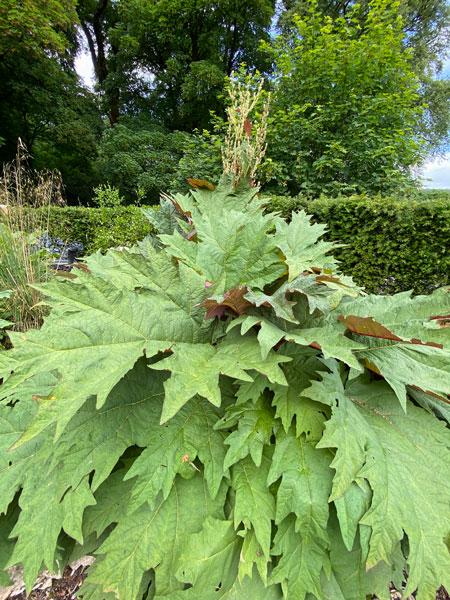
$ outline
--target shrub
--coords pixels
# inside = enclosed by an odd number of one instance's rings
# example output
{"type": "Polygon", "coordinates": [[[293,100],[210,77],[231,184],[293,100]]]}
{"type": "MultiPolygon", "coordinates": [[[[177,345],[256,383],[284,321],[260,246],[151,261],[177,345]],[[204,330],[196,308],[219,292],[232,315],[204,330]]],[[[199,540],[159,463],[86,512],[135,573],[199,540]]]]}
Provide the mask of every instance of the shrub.
{"type": "Polygon", "coordinates": [[[223,141],[218,133],[202,132],[196,132],[192,134],[189,141],[184,146],[184,152],[178,163],[177,169],[170,186],[172,190],[183,192],[187,192],[190,188],[185,177],[188,172],[192,178],[204,179],[208,181],[217,181],[222,171],[222,166],[221,147],[223,141]]]}
{"type": "Polygon", "coordinates": [[[84,600],[162,598],[173,600],[259,599],[341,598],[359,600],[372,593],[388,600],[391,580],[398,586],[408,573],[407,597],[418,586],[418,600],[431,600],[440,584],[450,587],[450,556],[444,541],[450,529],[450,434],[445,422],[450,416],[450,329],[439,325],[450,312],[450,294],[445,290],[413,298],[407,292],[390,297],[362,295],[351,279],[340,274],[329,252],[334,244],[319,240],[325,227],[311,224],[304,211],[293,214],[290,223],[273,214],[264,214],[255,189],[243,182],[235,190],[225,177],[215,191],[200,187],[191,194],[164,200],[161,210],[150,215],[161,232],[155,249],[149,239],[133,251],[92,255],[74,281],[57,280],[40,287],[52,311],[41,330],[11,335],[14,348],[0,354],[0,428],[0,500],[3,565],[22,564],[28,591],[42,568],[53,570],[85,552],[97,555],[80,593],[84,600]]]}
{"type": "MultiPolygon", "coordinates": [[[[65,241],[81,241],[85,249],[83,254],[87,255],[96,251],[106,252],[110,248],[117,246],[124,246],[131,247],[152,231],[152,227],[142,214],[140,208],[133,206],[120,206],[114,207],[106,206],[101,208],[79,207],[52,207],[44,212],[48,220],[47,227],[50,234],[55,237],[59,237],[65,241]]],[[[29,209],[29,213],[34,213],[34,209],[29,209]]],[[[43,211],[37,209],[38,213],[43,211]]]]}
{"type": "Polygon", "coordinates": [[[132,204],[136,202],[139,190],[143,192],[146,204],[158,204],[160,190],[168,188],[178,169],[178,163],[190,139],[189,134],[180,131],[170,132],[141,117],[122,117],[119,123],[105,132],[99,148],[99,155],[97,167],[104,180],[119,188],[122,195],[124,195],[128,204],[132,204]]]}
{"type": "Polygon", "coordinates": [[[118,246],[130,247],[135,244],[151,231],[148,222],[137,207],[125,207],[123,198],[118,190],[108,185],[104,185],[95,189],[94,202],[98,205],[97,209],[90,212],[92,223],[92,231],[88,240],[86,254],[96,251],[104,252],[110,248],[118,246]]]}
{"type": "MultiPolygon", "coordinates": [[[[429,198],[426,193],[404,197],[379,197],[359,196],[331,199],[324,197],[314,200],[303,197],[294,198],[282,196],[265,198],[267,212],[278,212],[285,218],[290,219],[291,213],[304,208],[314,222],[327,222],[326,240],[337,240],[347,246],[333,250],[335,257],[341,261],[341,268],[354,277],[357,282],[371,292],[385,291],[391,293],[412,289],[417,293],[427,292],[449,283],[450,259],[447,249],[450,232],[450,206],[447,194],[435,191],[429,198]]],[[[79,240],[84,244],[86,255],[98,250],[104,252],[114,246],[132,246],[153,230],[136,206],[119,206],[115,208],[106,206],[101,209],[81,207],[52,207],[43,211],[41,217],[48,220],[48,230],[53,235],[69,241],[79,240]]]]}

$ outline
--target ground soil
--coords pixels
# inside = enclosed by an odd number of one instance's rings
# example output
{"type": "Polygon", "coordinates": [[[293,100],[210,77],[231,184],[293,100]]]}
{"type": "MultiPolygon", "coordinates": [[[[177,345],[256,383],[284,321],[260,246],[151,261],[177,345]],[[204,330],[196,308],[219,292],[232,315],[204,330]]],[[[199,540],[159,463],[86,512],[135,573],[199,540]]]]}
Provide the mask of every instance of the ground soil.
{"type": "MultiPolygon", "coordinates": [[[[441,587],[436,593],[436,600],[450,600],[450,596],[444,588],[445,587],[441,587]]],[[[391,588],[391,600],[402,600],[402,596],[392,585],[391,588]]],[[[414,600],[415,598],[415,594],[413,594],[413,595],[403,600],[414,600]]],[[[376,600],[376,597],[374,597],[374,600],[376,600]]]]}
{"type": "MultiPolygon", "coordinates": [[[[11,600],[76,600],[76,592],[81,586],[86,576],[85,572],[87,567],[81,566],[73,572],[68,566],[61,579],[52,579],[51,587],[45,590],[33,590],[27,599],[25,592],[11,597],[11,600]]],[[[450,596],[442,586],[436,593],[436,600],[450,600],[450,596]]],[[[391,592],[391,600],[401,600],[402,595],[392,587],[391,592]]],[[[413,596],[405,600],[414,600],[414,594],[413,596]]]]}
{"type": "Polygon", "coordinates": [[[76,593],[81,586],[86,576],[85,572],[87,567],[81,565],[79,568],[73,571],[67,566],[61,579],[52,579],[49,587],[43,590],[36,589],[31,592],[27,599],[25,592],[23,592],[18,595],[10,596],[7,600],[76,600],[76,593]]]}

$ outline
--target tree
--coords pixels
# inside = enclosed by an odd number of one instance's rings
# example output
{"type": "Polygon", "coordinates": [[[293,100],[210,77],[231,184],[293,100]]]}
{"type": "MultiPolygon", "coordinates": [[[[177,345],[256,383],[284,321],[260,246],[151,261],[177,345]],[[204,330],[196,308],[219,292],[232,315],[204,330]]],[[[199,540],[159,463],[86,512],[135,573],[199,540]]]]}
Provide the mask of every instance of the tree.
{"type": "Polygon", "coordinates": [[[284,166],[288,193],[295,194],[301,191],[312,194],[388,193],[412,181],[410,168],[423,160],[424,147],[417,133],[422,112],[419,106],[419,83],[409,63],[410,51],[404,49],[402,24],[388,0],[376,0],[371,5],[363,33],[359,32],[359,11],[356,6],[345,18],[334,19],[323,15],[312,0],[307,17],[294,16],[295,35],[280,37],[272,50],[276,73],[274,88],[274,114],[268,136],[269,144],[268,156],[284,166]]]}
{"type": "Polygon", "coordinates": [[[120,113],[135,113],[140,110],[147,110],[157,120],[171,129],[191,130],[197,127],[202,128],[208,124],[210,110],[222,111],[222,104],[216,97],[223,91],[224,78],[243,61],[251,68],[267,69],[270,65],[259,47],[260,39],[269,39],[269,33],[276,0],[129,0],[112,3],[108,0],[81,0],[78,9],[79,18],[93,59],[97,81],[105,100],[111,124],[116,124],[120,113]]]}
{"type": "Polygon", "coordinates": [[[80,197],[84,202],[90,197],[91,189],[96,180],[93,168],[97,142],[103,128],[95,97],[79,84],[76,74],[69,68],[63,66],[56,58],[41,56],[31,56],[21,53],[12,53],[0,62],[0,78],[4,84],[0,101],[0,118],[5,142],[0,149],[0,160],[9,161],[14,157],[19,136],[30,153],[30,166],[37,168],[48,168],[60,170],[63,177],[67,199],[76,201],[80,197]]]}
{"type": "MultiPolygon", "coordinates": [[[[423,113],[421,132],[426,139],[430,149],[439,150],[449,141],[450,115],[450,81],[446,79],[436,79],[442,68],[442,61],[448,54],[450,39],[450,4],[445,0],[400,0],[393,4],[397,15],[401,17],[404,36],[401,44],[412,51],[408,54],[408,61],[421,82],[419,103],[427,105],[423,113]]],[[[295,31],[294,15],[307,16],[310,5],[309,0],[282,0],[278,7],[278,26],[285,36],[295,31]]],[[[354,17],[355,0],[317,0],[316,6],[322,13],[335,19],[343,16],[349,25],[354,17]]],[[[366,30],[368,16],[372,5],[371,0],[361,0],[357,2],[360,7],[357,20],[354,25],[361,36],[366,30]]]]}
{"type": "Polygon", "coordinates": [[[0,7],[0,58],[2,62],[7,54],[16,54],[22,52],[32,53],[36,56],[43,56],[48,51],[59,53],[64,53],[67,49],[67,31],[73,28],[77,20],[74,0],[25,0],[21,2],[17,0],[2,0],[0,7]]]}
{"type": "Polygon", "coordinates": [[[99,146],[98,170],[101,174],[103,180],[119,188],[127,203],[132,203],[139,199],[149,204],[157,204],[161,190],[170,188],[173,179],[177,170],[178,163],[190,139],[189,134],[182,132],[170,132],[150,119],[143,116],[137,117],[122,116],[114,127],[106,130],[99,146]]]}
{"type": "MultiPolygon", "coordinates": [[[[403,29],[406,35],[404,41],[405,45],[413,49],[416,60],[420,54],[435,58],[445,51],[449,35],[448,29],[450,13],[450,8],[446,0],[398,0],[395,4],[397,8],[398,15],[402,17],[403,29]]],[[[317,0],[317,8],[326,15],[331,16],[333,19],[350,16],[356,3],[362,8],[359,24],[365,25],[372,1],[368,0],[317,0]]],[[[292,28],[294,15],[306,16],[310,2],[306,0],[282,0],[279,7],[279,16],[278,25],[285,33],[292,28]]]]}
{"type": "Polygon", "coordinates": [[[116,45],[111,43],[108,32],[113,29],[117,22],[117,7],[109,0],[80,0],[77,9],[80,25],[86,39],[94,68],[95,76],[99,90],[103,95],[103,103],[112,126],[118,121],[119,112],[120,91],[116,85],[111,86],[112,65],[112,58],[116,55],[118,50],[116,45]]]}
{"type": "Polygon", "coordinates": [[[68,199],[89,199],[91,185],[95,182],[92,161],[96,153],[96,143],[102,128],[100,116],[94,96],[81,86],[73,67],[73,60],[76,50],[74,43],[77,15],[72,0],[51,1],[29,0],[23,3],[16,0],[9,0],[0,6],[0,79],[2,83],[0,94],[0,117],[4,142],[0,149],[0,161],[10,161],[15,155],[19,136],[30,153],[31,166],[59,169],[62,173],[68,199]]]}

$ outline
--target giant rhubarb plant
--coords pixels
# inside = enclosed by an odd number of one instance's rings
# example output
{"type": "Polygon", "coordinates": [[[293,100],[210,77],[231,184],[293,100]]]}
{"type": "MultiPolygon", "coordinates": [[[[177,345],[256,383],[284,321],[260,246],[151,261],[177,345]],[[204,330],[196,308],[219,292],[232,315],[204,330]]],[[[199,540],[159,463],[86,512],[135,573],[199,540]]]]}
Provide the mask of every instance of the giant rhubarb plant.
{"type": "Polygon", "coordinates": [[[189,196],[164,197],[160,211],[148,213],[160,233],[131,251],[92,256],[74,280],[61,280],[39,287],[52,310],[41,330],[10,334],[13,348],[0,353],[0,446],[0,566],[22,565],[28,591],[42,568],[56,570],[83,553],[97,557],[79,594],[86,600],[154,598],[160,600],[304,600],[360,600],[371,594],[389,600],[389,582],[399,586],[407,574],[406,596],[418,587],[418,599],[431,599],[441,583],[450,589],[450,561],[446,538],[450,528],[450,433],[446,423],[450,417],[450,328],[443,326],[450,312],[450,294],[444,288],[424,297],[403,293],[388,297],[366,295],[347,277],[340,275],[329,252],[333,244],[320,240],[325,227],[311,224],[302,211],[288,223],[278,216],[265,214],[256,190],[241,180],[236,187],[225,177],[216,189],[197,187],[189,196]]]}

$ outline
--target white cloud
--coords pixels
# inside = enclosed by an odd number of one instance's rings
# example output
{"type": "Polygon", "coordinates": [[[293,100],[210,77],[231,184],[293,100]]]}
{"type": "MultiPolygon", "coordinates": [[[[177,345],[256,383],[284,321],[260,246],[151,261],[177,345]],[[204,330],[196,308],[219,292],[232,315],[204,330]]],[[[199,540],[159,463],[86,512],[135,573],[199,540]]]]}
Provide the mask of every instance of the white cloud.
{"type": "Polygon", "coordinates": [[[425,188],[444,189],[450,189],[450,152],[442,158],[437,158],[425,164],[422,170],[421,174],[424,180],[423,184],[425,188]]]}

